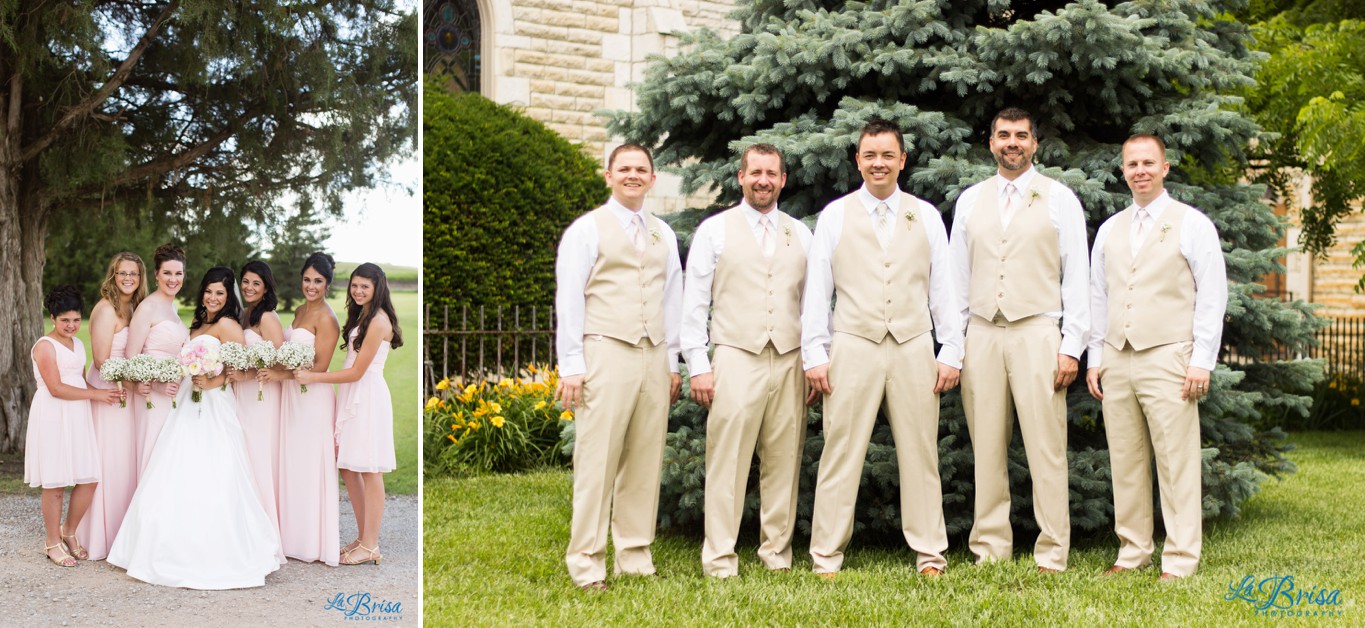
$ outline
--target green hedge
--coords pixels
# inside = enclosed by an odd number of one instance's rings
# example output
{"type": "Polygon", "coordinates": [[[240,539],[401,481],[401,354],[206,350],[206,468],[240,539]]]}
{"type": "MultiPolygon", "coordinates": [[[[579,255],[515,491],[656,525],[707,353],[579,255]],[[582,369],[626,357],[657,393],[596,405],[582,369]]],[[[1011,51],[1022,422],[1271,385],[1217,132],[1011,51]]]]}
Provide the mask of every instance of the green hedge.
{"type": "Polygon", "coordinates": [[[428,306],[542,304],[553,302],[554,262],[558,240],[569,223],[579,215],[604,203],[609,193],[600,173],[600,165],[575,146],[540,123],[509,107],[499,105],[478,94],[447,94],[439,81],[427,81],[424,105],[424,297],[428,306]]]}

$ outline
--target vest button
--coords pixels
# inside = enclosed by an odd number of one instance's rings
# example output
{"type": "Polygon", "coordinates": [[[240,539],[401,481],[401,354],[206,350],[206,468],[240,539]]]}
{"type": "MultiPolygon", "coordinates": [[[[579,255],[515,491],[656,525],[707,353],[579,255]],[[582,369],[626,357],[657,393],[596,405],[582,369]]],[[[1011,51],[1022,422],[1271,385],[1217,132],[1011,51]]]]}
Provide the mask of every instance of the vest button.
{"type": "Polygon", "coordinates": [[[1005,259],[1007,258],[1002,256],[1000,259],[1001,263],[1002,262],[1008,261],[1005,259]]]}
{"type": "Polygon", "coordinates": [[[1003,273],[999,275],[999,278],[1003,280],[1005,277],[1005,275],[1003,273]]]}
{"type": "Polygon", "coordinates": [[[998,292],[997,295],[998,298],[1002,298],[1004,297],[1004,293],[1002,292],[998,292]]]}
{"type": "Polygon", "coordinates": [[[889,268],[891,265],[891,263],[889,262],[884,262],[884,267],[885,267],[889,268]]]}

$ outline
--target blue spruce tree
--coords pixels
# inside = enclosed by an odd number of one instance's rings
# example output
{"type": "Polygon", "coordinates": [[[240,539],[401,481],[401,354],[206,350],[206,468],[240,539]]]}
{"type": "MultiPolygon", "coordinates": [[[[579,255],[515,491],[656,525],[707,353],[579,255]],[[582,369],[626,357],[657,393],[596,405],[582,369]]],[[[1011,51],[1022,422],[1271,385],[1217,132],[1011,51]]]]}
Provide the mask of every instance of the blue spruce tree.
{"type": "MultiPolygon", "coordinates": [[[[1206,211],[1221,232],[1231,287],[1221,362],[1213,377],[1213,394],[1201,405],[1205,517],[1233,516],[1267,477],[1293,471],[1282,431],[1260,429],[1264,416],[1286,412],[1307,413],[1311,383],[1321,376],[1321,364],[1261,359],[1308,346],[1319,323],[1308,304],[1258,298],[1260,277],[1280,270],[1282,224],[1263,201],[1264,189],[1238,182],[1247,165],[1247,146],[1261,134],[1256,124],[1238,112],[1235,93],[1249,85],[1257,62],[1245,27],[1227,16],[1240,2],[1162,0],[1129,2],[964,0],[872,1],[748,0],[736,12],[743,31],[729,40],[704,31],[685,38],[682,55],[654,59],[638,89],[638,112],[615,112],[610,128],[627,139],[656,148],[656,161],[679,172],[688,191],[710,186],[720,191],[716,206],[689,210],[671,218],[685,247],[700,219],[740,200],[736,156],[749,143],[770,142],[785,151],[790,176],[780,202],[783,210],[810,221],[824,204],[861,184],[851,155],[859,129],[874,115],[897,122],[904,131],[910,157],[900,187],[935,204],[950,222],[953,202],[965,188],[995,172],[986,144],[991,117],[1007,105],[1032,111],[1040,128],[1036,167],[1073,188],[1085,207],[1091,232],[1131,200],[1118,168],[1121,142],[1132,133],[1155,133],[1167,141],[1173,166],[1167,186],[1173,196],[1206,211]]],[[[1112,523],[1112,495],[1101,411],[1079,378],[1068,393],[1072,524],[1081,531],[1109,530],[1112,523]]],[[[665,526],[700,529],[705,447],[705,410],[687,400],[672,408],[660,517],[665,526]]],[[[949,533],[963,534],[971,527],[972,453],[957,391],[942,397],[940,464],[949,533]]],[[[900,531],[894,450],[888,426],[879,419],[863,476],[857,527],[894,538],[900,531]]],[[[1014,522],[1032,528],[1032,504],[1022,443],[1016,429],[1010,463],[1014,522]]],[[[815,472],[823,444],[817,407],[811,411],[802,482],[801,514],[807,534],[815,472]]],[[[758,495],[751,484],[747,515],[756,512],[758,495]]]]}

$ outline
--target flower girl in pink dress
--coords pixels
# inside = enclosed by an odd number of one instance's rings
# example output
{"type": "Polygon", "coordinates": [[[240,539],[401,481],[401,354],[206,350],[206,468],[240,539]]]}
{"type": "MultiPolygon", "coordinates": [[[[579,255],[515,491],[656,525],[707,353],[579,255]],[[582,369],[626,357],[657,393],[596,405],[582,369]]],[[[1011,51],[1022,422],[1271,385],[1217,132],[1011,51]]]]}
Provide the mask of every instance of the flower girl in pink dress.
{"type": "Polygon", "coordinates": [[[377,546],[385,501],[383,474],[395,468],[392,401],[382,372],[389,351],[402,346],[401,333],[383,270],[375,264],[363,263],[352,272],[348,286],[347,315],[342,335],[347,353],[343,369],[332,372],[299,371],[295,376],[301,384],[339,384],[336,435],[338,449],[337,462],[356,516],[359,537],[342,550],[341,563],[351,565],[372,562],[378,565],[382,557],[377,546]]]}
{"type": "Polygon", "coordinates": [[[77,290],[70,286],[59,286],[46,295],[45,304],[54,324],[53,330],[38,340],[31,351],[37,388],[30,408],[26,437],[24,481],[32,487],[42,488],[41,507],[46,535],[44,552],[50,561],[59,566],[74,567],[77,559],[89,558],[74,532],[90,505],[100,476],[100,457],[91,415],[91,402],[116,404],[124,397],[117,389],[95,389],[87,387],[84,376],[85,352],[82,342],[76,336],[82,321],[83,302],[77,290]],[[67,486],[74,486],[65,524],[61,523],[64,491],[67,486]]]}

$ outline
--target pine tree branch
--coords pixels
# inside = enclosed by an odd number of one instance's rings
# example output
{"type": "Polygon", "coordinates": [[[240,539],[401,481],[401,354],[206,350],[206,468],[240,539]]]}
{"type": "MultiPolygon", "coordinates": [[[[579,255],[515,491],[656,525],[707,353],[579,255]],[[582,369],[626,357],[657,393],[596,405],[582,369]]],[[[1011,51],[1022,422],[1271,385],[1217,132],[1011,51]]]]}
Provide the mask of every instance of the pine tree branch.
{"type": "Polygon", "coordinates": [[[172,0],[155,19],[128,55],[102,87],[84,101],[71,108],[41,137],[35,141],[19,155],[18,163],[23,163],[33,159],[40,154],[78,121],[88,116],[123,84],[162,26],[170,19],[171,15],[179,6],[179,0],[172,0]]]}

